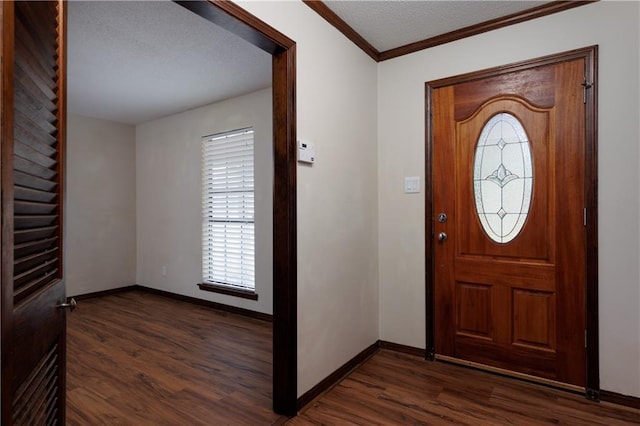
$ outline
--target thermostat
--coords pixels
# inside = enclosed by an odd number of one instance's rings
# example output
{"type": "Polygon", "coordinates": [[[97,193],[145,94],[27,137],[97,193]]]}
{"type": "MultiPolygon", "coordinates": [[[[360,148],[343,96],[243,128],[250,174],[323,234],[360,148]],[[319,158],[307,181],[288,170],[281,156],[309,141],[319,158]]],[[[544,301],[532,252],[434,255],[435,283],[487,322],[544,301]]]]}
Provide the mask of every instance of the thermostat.
{"type": "Polygon", "coordinates": [[[300,162],[313,164],[315,161],[315,145],[309,142],[298,141],[298,161],[300,162]]]}

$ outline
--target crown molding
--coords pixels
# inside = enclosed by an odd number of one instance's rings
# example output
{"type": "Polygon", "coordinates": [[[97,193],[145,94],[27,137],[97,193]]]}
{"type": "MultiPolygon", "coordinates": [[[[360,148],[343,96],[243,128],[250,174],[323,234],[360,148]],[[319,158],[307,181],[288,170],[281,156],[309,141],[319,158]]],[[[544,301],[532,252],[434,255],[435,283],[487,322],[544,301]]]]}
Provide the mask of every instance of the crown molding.
{"type": "Polygon", "coordinates": [[[380,52],[326,5],[322,0],[302,0],[306,5],[341,32],[349,39],[377,62],[383,61],[472,36],[545,16],[599,1],[600,0],[574,1],[555,1],[519,12],[463,28],[402,46],[380,52]]]}
{"type": "Polygon", "coordinates": [[[334,12],[323,2],[319,0],[302,0],[305,4],[313,10],[319,15],[343,34],[357,46],[377,62],[379,62],[380,52],[376,49],[356,31],[334,12]]]}

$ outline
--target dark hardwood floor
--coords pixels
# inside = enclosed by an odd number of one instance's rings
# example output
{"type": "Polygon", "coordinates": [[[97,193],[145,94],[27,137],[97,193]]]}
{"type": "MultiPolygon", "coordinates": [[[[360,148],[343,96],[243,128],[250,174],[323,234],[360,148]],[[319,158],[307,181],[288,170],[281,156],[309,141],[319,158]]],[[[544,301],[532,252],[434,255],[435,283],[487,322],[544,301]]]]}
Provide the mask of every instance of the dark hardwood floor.
{"type": "Polygon", "coordinates": [[[267,425],[284,420],[271,410],[272,362],[272,332],[270,323],[137,291],[80,301],[75,311],[68,316],[67,355],[67,425],[267,425]]]}
{"type": "Polygon", "coordinates": [[[474,425],[532,425],[553,424],[576,425],[623,425],[640,424],[640,411],[604,403],[591,402],[579,395],[446,363],[426,361],[419,357],[382,350],[352,373],[337,386],[311,404],[288,424],[296,426],[307,425],[474,425]]]}
{"type": "MultiPolygon", "coordinates": [[[[284,424],[287,419],[271,411],[271,327],[270,323],[137,291],[84,300],[69,317],[68,332],[67,425],[259,425],[284,424]]],[[[640,411],[610,404],[589,402],[582,396],[446,363],[426,361],[418,357],[382,349],[331,390],[313,402],[295,418],[288,421],[288,425],[446,425],[451,424],[480,425],[533,425],[550,424],[610,426],[640,424],[640,411]]]]}

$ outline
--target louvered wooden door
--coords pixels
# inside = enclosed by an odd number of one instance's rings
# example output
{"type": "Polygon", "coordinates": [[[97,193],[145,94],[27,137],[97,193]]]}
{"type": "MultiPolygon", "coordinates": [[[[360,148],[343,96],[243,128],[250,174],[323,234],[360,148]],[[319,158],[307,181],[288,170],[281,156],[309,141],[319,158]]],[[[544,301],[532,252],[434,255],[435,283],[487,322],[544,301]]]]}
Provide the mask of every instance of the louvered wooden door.
{"type": "Polygon", "coordinates": [[[62,273],[62,173],[64,129],[64,4],[60,2],[3,1],[1,6],[2,18],[2,92],[1,112],[2,138],[1,144],[2,192],[2,294],[2,425],[47,425],[64,423],[65,387],[65,310],[56,306],[65,301],[65,291],[62,273]]]}

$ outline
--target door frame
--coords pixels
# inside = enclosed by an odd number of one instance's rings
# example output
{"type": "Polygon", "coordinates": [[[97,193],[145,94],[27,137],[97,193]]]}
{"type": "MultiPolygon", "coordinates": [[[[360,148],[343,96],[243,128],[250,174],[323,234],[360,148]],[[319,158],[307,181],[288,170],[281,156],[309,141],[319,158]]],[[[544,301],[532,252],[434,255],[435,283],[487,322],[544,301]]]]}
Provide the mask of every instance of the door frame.
{"type": "Polygon", "coordinates": [[[180,5],[213,23],[227,30],[272,55],[274,180],[273,195],[273,356],[273,408],[276,413],[293,417],[297,411],[297,254],[296,179],[296,43],[283,34],[232,2],[216,0],[176,1],[180,5]]]}
{"type": "Polygon", "coordinates": [[[435,242],[435,213],[433,209],[433,90],[439,88],[452,85],[573,60],[584,59],[586,80],[585,93],[585,205],[587,212],[585,231],[586,235],[586,296],[585,300],[586,326],[586,366],[586,397],[593,400],[598,400],[600,391],[599,374],[598,309],[598,259],[597,144],[597,77],[598,45],[587,47],[506,65],[431,81],[425,83],[425,103],[426,107],[425,122],[425,174],[426,178],[425,193],[425,253],[426,341],[425,358],[431,360],[435,360],[435,274],[436,270],[434,262],[435,242]]]}
{"type": "MultiPolygon", "coordinates": [[[[273,331],[273,408],[276,413],[291,416],[295,415],[297,410],[297,279],[296,158],[296,46],[295,42],[238,6],[228,1],[210,0],[201,0],[196,2],[177,2],[191,11],[239,36],[272,55],[273,121],[274,171],[273,224],[273,276],[274,280],[273,331]]],[[[3,319],[0,323],[3,351],[8,343],[6,339],[11,333],[13,326],[4,320],[4,315],[12,306],[2,305],[0,309],[3,319]]],[[[1,72],[0,83],[3,93],[11,95],[13,88],[12,74],[1,72]]],[[[0,106],[0,116],[12,107],[5,102],[13,97],[3,96],[0,106]]],[[[0,36],[0,43],[4,50],[11,52],[11,39],[0,36]]],[[[11,128],[2,121],[0,132],[4,136],[11,133],[11,128]]],[[[3,16],[0,9],[0,20],[3,28],[10,25],[9,16],[3,16]]],[[[2,170],[2,177],[6,177],[7,170],[2,170]]],[[[3,245],[3,254],[7,248],[3,245]]]]}

